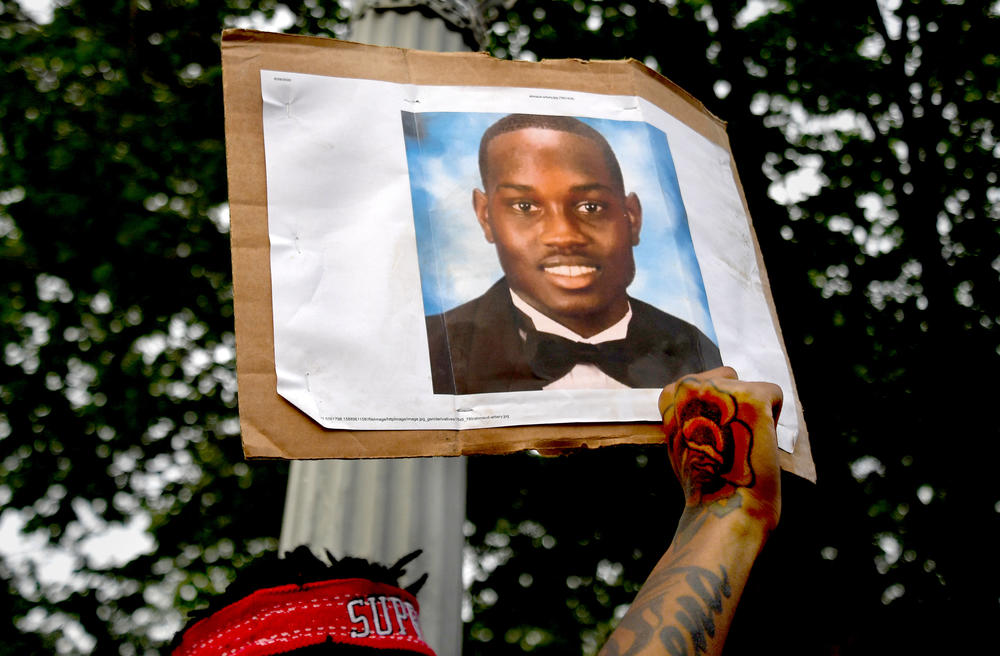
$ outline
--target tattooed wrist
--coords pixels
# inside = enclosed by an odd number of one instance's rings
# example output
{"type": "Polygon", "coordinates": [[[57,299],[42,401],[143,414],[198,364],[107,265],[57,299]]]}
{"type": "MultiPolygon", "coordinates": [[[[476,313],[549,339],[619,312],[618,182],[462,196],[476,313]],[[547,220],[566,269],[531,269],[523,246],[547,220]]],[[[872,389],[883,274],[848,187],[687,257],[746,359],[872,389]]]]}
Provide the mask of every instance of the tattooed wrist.
{"type": "Polygon", "coordinates": [[[745,541],[745,547],[750,549],[752,545],[762,545],[776,525],[776,513],[769,511],[760,511],[752,508],[753,503],[747,503],[743,494],[737,493],[732,496],[699,506],[689,506],[682,512],[674,538],[673,547],[678,548],[686,546],[709,523],[722,524],[730,535],[728,539],[736,541],[745,541]]]}

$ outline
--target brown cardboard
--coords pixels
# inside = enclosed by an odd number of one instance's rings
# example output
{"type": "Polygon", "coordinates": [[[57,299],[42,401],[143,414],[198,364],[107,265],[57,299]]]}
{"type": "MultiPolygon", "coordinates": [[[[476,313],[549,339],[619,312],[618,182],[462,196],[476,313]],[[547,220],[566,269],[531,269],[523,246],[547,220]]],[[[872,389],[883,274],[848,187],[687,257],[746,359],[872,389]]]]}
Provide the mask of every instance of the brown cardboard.
{"type": "MultiPolygon", "coordinates": [[[[316,37],[299,37],[246,30],[228,30],[223,33],[222,52],[234,284],[240,417],[245,455],[250,458],[378,458],[508,453],[528,449],[553,452],[618,444],[642,444],[662,442],[662,434],[657,423],[544,425],[473,430],[350,431],[325,429],[278,395],[276,387],[260,76],[261,69],[294,71],[300,73],[429,85],[517,86],[641,96],[679,119],[711,141],[731,153],[724,123],[676,85],[636,61],[547,60],[539,63],[499,60],[482,53],[438,53],[379,47],[316,37]]],[[[785,412],[798,412],[800,429],[793,455],[780,452],[782,468],[815,482],[815,472],[801,407],[789,408],[786,402],[785,412]]],[[[777,321],[758,247],[757,256],[775,326],[777,321]]],[[[729,160],[742,198],[734,161],[729,160]]]]}

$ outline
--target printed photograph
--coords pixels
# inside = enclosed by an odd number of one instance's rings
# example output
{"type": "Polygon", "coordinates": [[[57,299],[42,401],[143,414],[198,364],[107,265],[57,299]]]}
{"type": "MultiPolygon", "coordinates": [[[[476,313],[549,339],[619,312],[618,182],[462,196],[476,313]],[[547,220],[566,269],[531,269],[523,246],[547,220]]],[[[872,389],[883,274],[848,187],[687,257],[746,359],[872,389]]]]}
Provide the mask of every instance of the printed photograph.
{"type": "Polygon", "coordinates": [[[666,134],[646,123],[549,115],[440,112],[402,113],[434,394],[453,395],[540,390],[659,388],[683,375],[720,366],[721,358],[666,134]]]}

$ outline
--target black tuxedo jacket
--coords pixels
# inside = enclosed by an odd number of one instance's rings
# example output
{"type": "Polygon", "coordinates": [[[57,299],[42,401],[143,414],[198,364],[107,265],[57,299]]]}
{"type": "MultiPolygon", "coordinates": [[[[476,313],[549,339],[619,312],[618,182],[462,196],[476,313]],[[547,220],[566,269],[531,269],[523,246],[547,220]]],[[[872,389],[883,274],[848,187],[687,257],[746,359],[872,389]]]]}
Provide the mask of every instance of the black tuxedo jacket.
{"type": "MultiPolygon", "coordinates": [[[[502,278],[482,296],[446,312],[426,317],[434,390],[434,394],[462,394],[538,390],[550,382],[535,375],[518,329],[519,312],[512,303],[506,281],[502,278]]],[[[684,375],[711,369],[722,365],[718,348],[697,328],[646,303],[630,297],[632,315],[625,343],[628,360],[627,379],[619,381],[633,388],[660,388],[684,375]]]]}

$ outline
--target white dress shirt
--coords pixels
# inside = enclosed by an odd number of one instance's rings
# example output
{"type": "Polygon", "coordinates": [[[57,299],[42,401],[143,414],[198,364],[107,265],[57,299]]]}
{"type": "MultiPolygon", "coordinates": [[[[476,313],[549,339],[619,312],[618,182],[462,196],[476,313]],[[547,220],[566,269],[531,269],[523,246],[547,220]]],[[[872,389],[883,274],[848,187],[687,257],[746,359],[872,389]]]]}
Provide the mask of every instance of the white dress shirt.
{"type": "MultiPolygon", "coordinates": [[[[531,320],[536,330],[578,342],[597,344],[608,341],[625,339],[632,313],[630,304],[626,313],[622,319],[603,331],[588,338],[583,337],[566,327],[541,313],[530,305],[511,289],[510,291],[513,304],[531,320]]],[[[608,376],[595,365],[588,363],[582,363],[576,365],[564,376],[544,386],[544,390],[573,389],[629,389],[628,386],[608,376]]],[[[521,330],[522,341],[527,335],[521,330]]]]}

